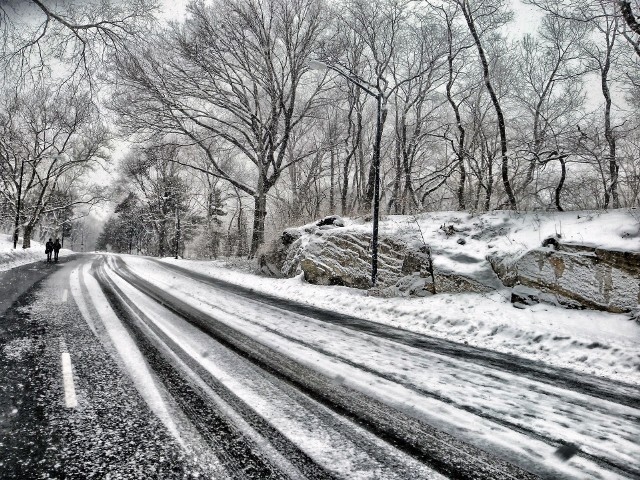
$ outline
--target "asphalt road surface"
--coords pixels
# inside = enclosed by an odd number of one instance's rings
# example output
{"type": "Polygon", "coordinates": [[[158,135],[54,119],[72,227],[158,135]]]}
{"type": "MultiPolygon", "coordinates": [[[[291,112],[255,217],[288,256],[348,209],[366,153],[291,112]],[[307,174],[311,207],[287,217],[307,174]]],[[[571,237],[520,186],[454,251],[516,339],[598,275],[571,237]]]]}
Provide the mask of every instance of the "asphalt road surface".
{"type": "Polygon", "coordinates": [[[440,340],[277,299],[160,262],[107,255],[81,255],[54,264],[36,263],[0,273],[0,478],[176,478],[263,479],[268,478],[421,479],[640,478],[640,393],[632,386],[581,375],[510,356],[440,340]],[[572,458],[562,461],[557,450],[572,458]]]}

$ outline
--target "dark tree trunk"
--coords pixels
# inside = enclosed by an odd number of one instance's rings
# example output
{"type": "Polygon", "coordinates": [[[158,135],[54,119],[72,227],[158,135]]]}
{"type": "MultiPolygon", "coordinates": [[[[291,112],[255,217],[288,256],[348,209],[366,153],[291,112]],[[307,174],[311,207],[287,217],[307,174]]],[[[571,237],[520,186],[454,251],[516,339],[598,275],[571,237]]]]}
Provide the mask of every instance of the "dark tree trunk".
{"type": "Polygon", "coordinates": [[[605,193],[605,203],[604,208],[608,208],[610,199],[613,199],[613,207],[618,209],[620,205],[618,193],[618,167],[616,155],[616,142],[615,133],[611,124],[611,107],[612,103],[611,94],[609,86],[608,74],[611,66],[611,55],[614,47],[617,27],[617,21],[611,30],[607,34],[607,49],[604,64],[601,64],[601,87],[605,103],[604,123],[605,132],[605,136],[608,146],[608,156],[610,184],[605,193]]]}
{"type": "MultiPolygon", "coordinates": [[[[368,177],[367,186],[363,206],[366,211],[370,211],[372,207],[375,190],[375,180],[376,176],[375,159],[372,159],[369,170],[368,177]]],[[[387,113],[386,109],[382,109],[380,117],[380,130],[375,134],[381,138],[383,134],[385,120],[386,120],[387,113]]],[[[381,163],[382,160],[381,155],[381,151],[377,153],[381,156],[378,161],[381,163]]],[[[375,157],[375,151],[374,154],[375,157]]]]}
{"type": "Polygon", "coordinates": [[[618,0],[618,4],[620,8],[622,16],[626,23],[632,31],[638,35],[640,35],[640,25],[634,15],[631,6],[631,2],[622,0],[618,0]]]}
{"type": "Polygon", "coordinates": [[[23,249],[30,248],[31,246],[31,240],[33,232],[33,225],[25,225],[23,228],[23,243],[22,247],[23,249]]]}
{"type": "Polygon", "coordinates": [[[565,158],[561,156],[559,159],[561,166],[561,177],[558,185],[555,190],[555,204],[558,211],[563,211],[561,204],[561,195],[562,189],[566,179],[566,167],[565,158]]]}
{"type": "Polygon", "coordinates": [[[266,205],[266,192],[261,191],[256,194],[255,200],[255,204],[253,226],[252,238],[250,252],[249,254],[250,258],[254,258],[260,245],[264,242],[265,219],[267,214],[266,205]]]}
{"type": "Polygon", "coordinates": [[[459,133],[458,138],[458,148],[456,154],[458,162],[459,178],[459,183],[457,191],[458,203],[458,210],[466,210],[465,195],[466,169],[464,162],[464,158],[465,138],[466,132],[463,126],[459,107],[454,98],[452,92],[454,80],[454,61],[455,57],[453,51],[453,39],[451,22],[448,18],[447,27],[448,25],[448,70],[449,74],[446,89],[447,99],[455,115],[457,128],[459,133]]]}
{"type": "Polygon", "coordinates": [[[159,223],[158,228],[158,257],[163,258],[165,255],[166,233],[166,220],[162,219],[159,223]]]}
{"type": "Polygon", "coordinates": [[[462,9],[466,22],[474,40],[482,64],[484,80],[485,85],[489,94],[497,116],[500,138],[502,162],[501,169],[502,179],[505,191],[509,200],[510,209],[517,209],[516,199],[509,179],[509,165],[507,140],[505,122],[504,117],[499,100],[491,82],[488,62],[467,1],[462,0],[462,9]]]}
{"type": "Polygon", "coordinates": [[[335,214],[335,170],[336,166],[335,163],[335,150],[332,146],[330,153],[330,197],[329,202],[330,214],[335,214]]]}
{"type": "Polygon", "coordinates": [[[486,212],[490,210],[491,201],[493,190],[493,158],[491,155],[487,155],[487,159],[488,163],[487,168],[487,175],[485,197],[485,203],[484,208],[486,212]]]}
{"type": "Polygon", "coordinates": [[[393,192],[388,207],[388,213],[392,212],[399,215],[404,207],[404,200],[401,196],[401,188],[403,173],[403,164],[401,156],[400,139],[396,138],[396,143],[394,159],[395,175],[393,185],[393,192]]]}

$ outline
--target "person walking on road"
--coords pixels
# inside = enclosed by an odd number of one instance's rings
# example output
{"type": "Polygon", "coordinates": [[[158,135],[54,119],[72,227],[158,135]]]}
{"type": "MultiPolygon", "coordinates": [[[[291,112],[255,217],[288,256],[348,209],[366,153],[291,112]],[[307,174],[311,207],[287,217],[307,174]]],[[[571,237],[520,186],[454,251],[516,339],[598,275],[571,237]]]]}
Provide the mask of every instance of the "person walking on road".
{"type": "Polygon", "coordinates": [[[61,244],[59,240],[60,239],[56,239],[53,245],[54,255],[54,261],[57,262],[58,262],[58,258],[59,252],[61,248],[61,244]]]}
{"type": "Polygon", "coordinates": [[[45,245],[45,252],[47,256],[47,263],[50,263],[51,261],[51,257],[53,250],[53,243],[51,238],[49,238],[45,245]]]}

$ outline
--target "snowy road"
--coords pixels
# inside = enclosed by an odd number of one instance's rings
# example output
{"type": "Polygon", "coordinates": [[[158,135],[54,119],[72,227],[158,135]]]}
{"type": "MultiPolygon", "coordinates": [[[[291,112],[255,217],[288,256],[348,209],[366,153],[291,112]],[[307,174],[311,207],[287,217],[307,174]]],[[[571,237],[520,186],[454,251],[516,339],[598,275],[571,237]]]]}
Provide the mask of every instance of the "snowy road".
{"type": "Polygon", "coordinates": [[[523,360],[454,344],[284,302],[146,258],[104,255],[71,260],[23,295],[4,313],[0,341],[0,371],[8,380],[0,391],[0,476],[71,477],[112,474],[130,478],[178,478],[202,476],[209,478],[487,478],[640,478],[640,395],[632,386],[579,376],[523,360]],[[567,442],[579,445],[578,454],[563,463],[553,453],[567,442]]]}

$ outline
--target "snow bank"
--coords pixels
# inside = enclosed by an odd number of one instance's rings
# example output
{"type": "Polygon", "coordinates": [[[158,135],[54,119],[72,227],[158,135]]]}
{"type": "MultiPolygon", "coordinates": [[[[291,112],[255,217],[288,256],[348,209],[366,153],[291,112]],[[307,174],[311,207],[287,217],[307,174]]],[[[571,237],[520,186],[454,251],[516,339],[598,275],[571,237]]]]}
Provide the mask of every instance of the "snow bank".
{"type": "MultiPolygon", "coordinates": [[[[31,240],[31,248],[27,249],[23,249],[19,243],[16,249],[13,248],[13,239],[12,235],[0,234],[0,272],[23,265],[40,261],[46,261],[45,246],[38,242],[31,240]]],[[[70,250],[65,249],[61,249],[58,256],[65,256],[75,253],[70,250]]]]}
{"type": "MultiPolygon", "coordinates": [[[[420,298],[382,298],[367,296],[367,291],[337,286],[317,286],[306,283],[301,275],[290,279],[267,278],[229,267],[222,262],[164,259],[169,262],[224,280],[288,299],[420,333],[513,354],[558,366],[640,385],[640,326],[627,315],[585,310],[570,310],[547,304],[539,304],[520,309],[514,308],[510,302],[511,289],[501,288],[489,293],[441,294],[420,298]]],[[[607,212],[553,212],[519,213],[507,211],[475,215],[462,212],[443,212],[409,216],[387,216],[381,220],[380,234],[398,236],[408,244],[422,245],[423,241],[431,247],[435,265],[481,279],[492,268],[486,257],[493,256],[516,259],[533,249],[541,246],[543,239],[558,235],[562,242],[578,243],[606,249],[640,252],[640,210],[621,209],[607,212]]],[[[335,231],[370,233],[370,224],[358,219],[345,219],[345,226],[335,231]]]]}
{"type": "MultiPolygon", "coordinates": [[[[492,256],[517,258],[530,250],[541,246],[544,239],[557,235],[561,241],[606,249],[640,252],[640,209],[620,209],[607,211],[551,212],[529,212],[497,211],[479,215],[463,212],[438,212],[411,216],[389,215],[380,221],[380,235],[401,236],[408,244],[421,245],[423,241],[431,248],[435,267],[474,277],[482,277],[490,266],[486,258],[492,256]]],[[[347,221],[346,229],[366,233],[370,233],[371,225],[361,220],[347,221]]]]}

